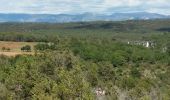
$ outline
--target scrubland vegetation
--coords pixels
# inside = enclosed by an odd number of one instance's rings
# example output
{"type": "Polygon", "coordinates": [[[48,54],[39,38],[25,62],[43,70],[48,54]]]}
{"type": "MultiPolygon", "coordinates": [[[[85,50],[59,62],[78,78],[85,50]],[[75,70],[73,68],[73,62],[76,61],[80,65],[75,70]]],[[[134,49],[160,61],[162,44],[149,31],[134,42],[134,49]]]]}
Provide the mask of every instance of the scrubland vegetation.
{"type": "MultiPolygon", "coordinates": [[[[92,22],[82,23],[84,22],[76,23],[55,24],[45,23],[4,23],[0,24],[0,41],[26,42],[29,43],[36,42],[36,45],[29,45],[35,49],[30,51],[35,53],[35,55],[17,55],[13,57],[2,55],[0,57],[0,99],[3,100],[169,100],[170,98],[170,20],[151,20],[149,21],[133,21],[111,22],[92,22]],[[147,48],[145,43],[149,43],[147,48]]],[[[19,50],[24,46],[26,49],[26,45],[21,45],[19,50]]]]}

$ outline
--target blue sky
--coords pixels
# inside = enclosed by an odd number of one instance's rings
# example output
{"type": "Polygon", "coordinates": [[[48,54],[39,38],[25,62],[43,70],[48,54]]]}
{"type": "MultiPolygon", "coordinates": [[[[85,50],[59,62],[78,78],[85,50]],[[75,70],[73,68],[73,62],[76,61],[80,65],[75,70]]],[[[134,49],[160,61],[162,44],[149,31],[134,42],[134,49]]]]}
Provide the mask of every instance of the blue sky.
{"type": "Polygon", "coordinates": [[[0,13],[32,13],[36,14],[40,13],[57,14],[72,14],[88,12],[95,13],[106,13],[108,14],[120,12],[147,12],[158,13],[163,14],[170,15],[170,0],[0,0],[0,13]]]}

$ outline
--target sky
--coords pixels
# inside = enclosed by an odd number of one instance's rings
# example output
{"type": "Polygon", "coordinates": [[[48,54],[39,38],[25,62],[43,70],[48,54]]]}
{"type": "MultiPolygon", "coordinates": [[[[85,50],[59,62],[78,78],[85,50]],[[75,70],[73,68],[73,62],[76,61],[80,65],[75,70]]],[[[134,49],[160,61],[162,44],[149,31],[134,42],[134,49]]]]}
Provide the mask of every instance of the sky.
{"type": "Polygon", "coordinates": [[[170,0],[0,0],[0,13],[23,13],[42,14],[75,14],[88,12],[93,13],[97,13],[104,14],[102,13],[108,14],[117,13],[121,13],[140,12],[146,12],[157,13],[161,14],[170,15],[170,0]]]}

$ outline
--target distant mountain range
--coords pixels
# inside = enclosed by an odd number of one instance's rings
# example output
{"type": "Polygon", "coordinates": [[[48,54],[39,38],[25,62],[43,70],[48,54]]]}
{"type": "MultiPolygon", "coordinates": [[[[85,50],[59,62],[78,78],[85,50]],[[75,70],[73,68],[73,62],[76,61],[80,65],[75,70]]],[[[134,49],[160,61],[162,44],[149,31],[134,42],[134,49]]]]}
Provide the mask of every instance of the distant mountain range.
{"type": "Polygon", "coordinates": [[[1,13],[0,16],[0,22],[45,22],[56,23],[71,22],[75,22],[92,21],[114,21],[131,20],[141,20],[158,19],[165,19],[170,18],[170,16],[163,15],[154,13],[140,12],[136,12],[138,13],[115,13],[110,15],[100,14],[87,13],[81,14],[77,14],[73,15],[69,14],[37,14],[5,14],[1,13]]]}

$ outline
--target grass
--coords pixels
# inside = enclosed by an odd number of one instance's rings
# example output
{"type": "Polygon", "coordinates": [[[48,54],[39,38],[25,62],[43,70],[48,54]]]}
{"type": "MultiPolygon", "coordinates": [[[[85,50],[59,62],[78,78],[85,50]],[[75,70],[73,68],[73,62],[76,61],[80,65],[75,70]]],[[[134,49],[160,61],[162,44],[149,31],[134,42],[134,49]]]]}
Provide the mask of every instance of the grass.
{"type": "Polygon", "coordinates": [[[25,54],[32,54],[30,55],[34,54],[34,46],[38,43],[34,42],[14,42],[4,41],[0,41],[0,55],[13,56],[25,54]],[[32,50],[30,51],[32,52],[22,52],[21,49],[24,45],[25,46],[26,45],[30,45],[32,50]],[[3,47],[8,48],[10,48],[10,51],[3,51],[2,49],[3,47]]]}

